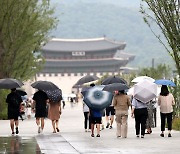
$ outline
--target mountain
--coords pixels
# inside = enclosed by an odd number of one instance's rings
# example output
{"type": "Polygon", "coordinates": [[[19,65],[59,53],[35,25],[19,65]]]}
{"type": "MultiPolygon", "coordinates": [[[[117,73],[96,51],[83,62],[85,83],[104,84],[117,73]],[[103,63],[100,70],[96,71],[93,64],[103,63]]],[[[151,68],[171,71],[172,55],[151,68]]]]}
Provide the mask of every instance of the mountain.
{"type": "MultiPolygon", "coordinates": [[[[155,65],[162,63],[171,64],[169,65],[173,66],[172,60],[164,48],[158,41],[152,33],[147,25],[144,23],[143,18],[139,11],[140,1],[142,0],[51,0],[52,6],[55,6],[56,11],[55,15],[59,20],[57,27],[52,33],[53,37],[66,38],[92,38],[105,36],[110,39],[121,41],[125,41],[127,44],[125,51],[136,55],[135,60],[128,65],[130,66],[139,67],[152,66],[152,59],[156,60],[155,61],[155,65]],[[166,62],[163,60],[166,59],[166,62]]],[[[155,28],[157,33],[160,33],[160,31],[156,26],[155,28]]]]}

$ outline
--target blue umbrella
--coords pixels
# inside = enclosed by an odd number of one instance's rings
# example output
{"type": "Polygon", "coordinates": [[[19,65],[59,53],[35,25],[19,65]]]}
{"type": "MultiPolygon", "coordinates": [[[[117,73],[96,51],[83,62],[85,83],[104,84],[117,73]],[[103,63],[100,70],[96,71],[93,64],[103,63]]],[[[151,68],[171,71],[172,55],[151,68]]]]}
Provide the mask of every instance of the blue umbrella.
{"type": "Polygon", "coordinates": [[[170,80],[162,79],[158,80],[155,80],[154,84],[155,83],[159,85],[165,85],[175,87],[176,86],[174,82],[170,80]]]}
{"type": "Polygon", "coordinates": [[[106,91],[102,91],[102,89],[105,87],[102,85],[100,86],[95,86],[89,89],[86,94],[83,100],[87,105],[90,109],[101,110],[102,110],[107,107],[112,103],[113,95],[112,93],[106,91]]]}

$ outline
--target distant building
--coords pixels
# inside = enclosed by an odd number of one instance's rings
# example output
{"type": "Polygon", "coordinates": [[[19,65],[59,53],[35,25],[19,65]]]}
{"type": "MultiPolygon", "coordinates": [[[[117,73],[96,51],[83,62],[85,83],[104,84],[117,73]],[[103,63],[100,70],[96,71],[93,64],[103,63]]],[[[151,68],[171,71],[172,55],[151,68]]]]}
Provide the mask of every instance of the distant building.
{"type": "Polygon", "coordinates": [[[104,37],[103,38],[87,39],[59,39],[55,38],[49,41],[41,50],[44,57],[46,61],[43,68],[41,72],[37,74],[37,80],[50,80],[57,84],[61,87],[68,88],[65,93],[70,92],[72,87],[78,79],[87,74],[93,74],[99,76],[99,77],[107,73],[111,75],[114,74],[121,73],[122,69],[121,68],[125,67],[128,62],[132,61],[135,56],[127,53],[123,51],[125,48],[126,44],[125,42],[121,42],[110,40],[104,37]]]}

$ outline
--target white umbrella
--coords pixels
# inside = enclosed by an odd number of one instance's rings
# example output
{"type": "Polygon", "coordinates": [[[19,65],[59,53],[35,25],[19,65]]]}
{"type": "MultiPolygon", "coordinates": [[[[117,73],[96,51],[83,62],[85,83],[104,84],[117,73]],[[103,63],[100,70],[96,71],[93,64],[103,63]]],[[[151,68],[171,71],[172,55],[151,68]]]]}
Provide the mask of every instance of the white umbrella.
{"type": "Polygon", "coordinates": [[[148,80],[143,80],[143,81],[138,83],[134,85],[134,98],[135,98],[140,101],[144,103],[148,103],[150,100],[154,99],[157,95],[157,85],[155,83],[151,82],[148,80]]]}
{"type": "Polygon", "coordinates": [[[134,87],[131,87],[129,90],[128,88],[127,95],[134,95],[134,87]]]}
{"type": "Polygon", "coordinates": [[[147,76],[139,76],[135,78],[130,82],[138,83],[144,80],[148,80],[148,81],[152,82],[156,81],[152,78],[147,76]]]}

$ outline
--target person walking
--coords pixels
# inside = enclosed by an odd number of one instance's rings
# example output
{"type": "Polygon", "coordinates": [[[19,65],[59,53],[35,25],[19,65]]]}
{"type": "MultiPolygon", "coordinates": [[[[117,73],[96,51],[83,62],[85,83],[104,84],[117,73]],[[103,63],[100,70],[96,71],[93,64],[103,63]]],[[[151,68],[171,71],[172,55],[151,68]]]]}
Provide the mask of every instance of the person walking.
{"type": "Polygon", "coordinates": [[[97,132],[97,136],[95,137],[100,137],[100,126],[102,119],[102,114],[100,110],[90,109],[90,113],[91,123],[91,137],[94,137],[94,127],[96,124],[97,132]]]}
{"type": "Polygon", "coordinates": [[[153,113],[154,105],[154,101],[151,100],[148,104],[147,102],[148,117],[147,115],[146,127],[147,131],[145,134],[151,134],[152,132],[152,128],[154,128],[154,120],[153,113]]]}
{"type": "Polygon", "coordinates": [[[169,92],[167,87],[166,85],[162,85],[160,95],[158,99],[158,105],[160,106],[160,110],[161,124],[161,132],[160,136],[163,137],[164,137],[165,125],[166,122],[165,121],[167,118],[168,130],[168,137],[172,137],[171,133],[172,127],[172,117],[173,109],[173,105],[175,105],[175,101],[173,95],[169,92]]]}
{"type": "Polygon", "coordinates": [[[146,122],[148,114],[147,108],[147,104],[144,103],[134,98],[133,97],[132,103],[132,107],[131,116],[134,117],[135,117],[135,122],[136,136],[139,137],[140,133],[140,127],[141,129],[141,138],[144,138],[146,126],[146,122]]]}
{"type": "Polygon", "coordinates": [[[40,90],[39,90],[34,94],[33,98],[34,102],[33,103],[33,107],[34,105],[33,109],[35,109],[36,125],[37,123],[38,129],[38,133],[41,133],[43,131],[44,127],[44,120],[47,115],[47,110],[46,112],[47,107],[46,107],[47,105],[48,97],[46,93],[40,90]]]}
{"type": "Polygon", "coordinates": [[[118,137],[127,138],[128,121],[128,112],[129,106],[131,106],[130,100],[129,96],[126,95],[124,91],[119,91],[118,94],[115,95],[113,99],[113,107],[114,105],[116,120],[115,118],[117,125],[117,133],[116,131],[117,139],[118,137]]]}
{"type": "Polygon", "coordinates": [[[61,105],[60,101],[56,102],[54,102],[50,100],[49,102],[48,117],[52,122],[53,132],[53,133],[60,132],[58,125],[59,127],[59,121],[61,113],[61,105]]]}
{"type": "Polygon", "coordinates": [[[28,119],[32,118],[31,117],[31,104],[28,100],[26,107],[26,114],[28,119]]]}
{"type": "Polygon", "coordinates": [[[112,129],[112,127],[114,120],[115,110],[112,102],[110,106],[106,108],[106,113],[105,111],[106,115],[106,124],[107,122],[106,128],[112,129]]]}
{"type": "Polygon", "coordinates": [[[19,128],[18,130],[19,122],[18,118],[20,114],[20,106],[23,101],[22,100],[21,96],[16,92],[16,88],[12,88],[14,89],[11,89],[11,93],[7,95],[6,101],[8,104],[8,118],[10,121],[10,126],[12,131],[12,135],[16,134],[14,133],[18,134],[19,134],[19,128]],[[16,131],[14,132],[14,127],[15,125],[15,129],[16,131]]]}
{"type": "Polygon", "coordinates": [[[91,123],[90,118],[89,107],[84,103],[83,102],[83,106],[84,120],[84,126],[85,132],[87,132],[91,129],[91,123]],[[88,127],[89,129],[89,130],[87,129],[88,127]]]}

